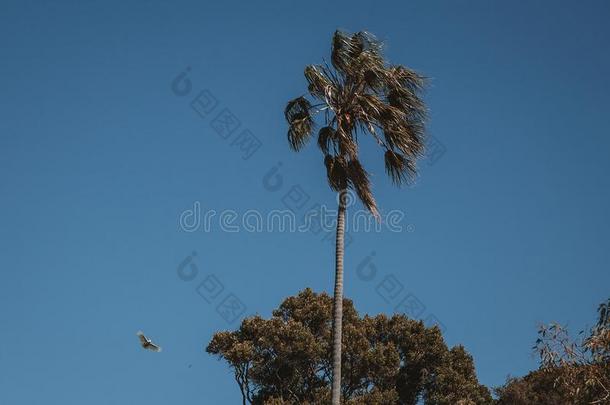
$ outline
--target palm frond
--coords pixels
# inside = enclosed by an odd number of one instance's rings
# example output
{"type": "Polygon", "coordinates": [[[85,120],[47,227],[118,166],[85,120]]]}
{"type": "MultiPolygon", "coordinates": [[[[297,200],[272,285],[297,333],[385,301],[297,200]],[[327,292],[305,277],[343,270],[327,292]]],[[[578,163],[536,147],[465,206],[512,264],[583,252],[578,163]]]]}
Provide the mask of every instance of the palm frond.
{"type": "Polygon", "coordinates": [[[329,87],[332,87],[332,83],[330,79],[325,75],[323,69],[320,68],[313,65],[310,65],[305,68],[304,75],[308,83],[308,90],[313,96],[323,100],[325,99],[329,87]]]}
{"type": "Polygon", "coordinates": [[[390,127],[384,127],[384,138],[388,146],[388,149],[401,151],[406,156],[415,159],[423,157],[425,144],[425,133],[422,126],[408,122],[401,125],[390,127]]]}
{"type": "Polygon", "coordinates": [[[415,160],[407,158],[399,153],[391,150],[387,150],[384,156],[385,166],[387,173],[395,184],[398,185],[411,183],[415,179],[417,172],[415,160]]]}
{"type": "Polygon", "coordinates": [[[342,136],[338,143],[340,155],[348,157],[351,159],[356,159],[358,152],[357,144],[351,137],[347,136],[342,136]]]}
{"type": "Polygon", "coordinates": [[[379,122],[382,118],[382,112],[385,110],[386,106],[382,99],[377,96],[373,94],[363,94],[357,96],[356,101],[358,107],[357,111],[359,116],[366,118],[370,120],[379,122]]]}
{"type": "Polygon", "coordinates": [[[410,119],[423,121],[426,117],[426,110],[423,102],[419,95],[405,88],[401,87],[399,88],[392,88],[388,91],[387,98],[387,102],[392,106],[399,109],[409,116],[410,119]]]}
{"type": "Polygon", "coordinates": [[[376,91],[382,91],[385,85],[384,79],[383,72],[381,69],[374,69],[370,68],[372,69],[367,69],[364,73],[364,81],[368,87],[376,91]]]}
{"type": "Polygon", "coordinates": [[[329,126],[325,126],[320,129],[318,133],[318,145],[324,155],[328,155],[332,145],[337,142],[336,133],[333,127],[329,126]]]}
{"type": "Polygon", "coordinates": [[[396,65],[387,69],[387,78],[388,84],[392,87],[405,87],[415,92],[422,91],[425,85],[425,78],[414,71],[404,66],[396,65]]]}
{"type": "Polygon", "coordinates": [[[355,75],[364,74],[368,67],[383,65],[383,59],[381,55],[381,43],[371,34],[363,31],[350,35],[340,31],[336,31],[333,37],[331,56],[331,61],[336,70],[344,75],[355,75]]]}
{"type": "Polygon", "coordinates": [[[347,167],[347,174],[350,185],[354,190],[363,204],[373,216],[379,219],[379,215],[376,203],[372,193],[368,174],[357,159],[349,160],[347,167]]]}
{"type": "Polygon", "coordinates": [[[309,109],[311,108],[311,104],[306,98],[301,96],[289,101],[285,109],[285,117],[289,124],[291,124],[296,120],[301,119],[308,115],[309,115],[309,109]]]}
{"type": "Polygon", "coordinates": [[[348,187],[347,169],[347,165],[345,160],[343,157],[339,156],[326,155],[324,161],[325,165],[327,169],[327,175],[329,186],[335,191],[339,191],[344,190],[348,187]]]}
{"type": "Polygon", "coordinates": [[[331,63],[336,70],[342,73],[346,73],[346,68],[348,68],[353,57],[352,55],[356,54],[358,50],[351,41],[351,36],[341,31],[336,31],[333,36],[331,54],[331,63]]]}
{"type": "Polygon", "coordinates": [[[288,139],[291,148],[296,151],[300,150],[309,139],[312,133],[313,127],[313,119],[310,114],[311,104],[305,97],[299,97],[288,102],[285,111],[285,117],[289,124],[288,139]]]}
{"type": "Polygon", "coordinates": [[[367,88],[381,94],[386,86],[385,76],[386,76],[383,55],[377,51],[363,51],[354,63],[354,67],[352,70],[352,75],[357,76],[363,85],[367,88]]]}

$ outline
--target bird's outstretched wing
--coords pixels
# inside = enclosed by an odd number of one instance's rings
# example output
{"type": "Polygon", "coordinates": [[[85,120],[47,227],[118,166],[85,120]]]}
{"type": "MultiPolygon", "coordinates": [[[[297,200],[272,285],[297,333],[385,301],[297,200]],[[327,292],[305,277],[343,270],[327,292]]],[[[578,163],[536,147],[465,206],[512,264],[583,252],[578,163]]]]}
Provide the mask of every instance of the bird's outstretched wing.
{"type": "Polygon", "coordinates": [[[147,343],[148,343],[148,339],[146,337],[143,333],[142,331],[138,331],[137,334],[138,338],[139,336],[140,341],[142,344],[143,345],[147,343]]]}
{"type": "Polygon", "coordinates": [[[152,351],[157,352],[161,352],[162,350],[162,348],[153,343],[149,343],[146,348],[152,351]]]}

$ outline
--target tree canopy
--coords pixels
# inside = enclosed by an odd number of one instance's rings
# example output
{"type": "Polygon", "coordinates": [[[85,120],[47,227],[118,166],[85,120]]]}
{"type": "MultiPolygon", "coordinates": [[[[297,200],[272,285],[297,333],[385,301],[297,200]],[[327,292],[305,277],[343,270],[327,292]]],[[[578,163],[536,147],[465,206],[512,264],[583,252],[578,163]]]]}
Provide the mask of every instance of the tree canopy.
{"type": "MultiPolygon", "coordinates": [[[[360,316],[349,299],[344,299],[343,327],[344,331],[342,367],[342,390],[343,404],[415,404],[422,400],[425,404],[492,404],[493,400],[488,389],[478,382],[472,358],[462,346],[448,348],[438,327],[426,327],[423,322],[410,319],[401,314],[392,315],[360,316]]],[[[245,404],[317,404],[330,403],[332,298],[325,293],[316,293],[308,288],[296,295],[285,299],[268,320],[258,316],[244,319],[238,330],[217,332],[205,350],[228,362],[233,371],[245,404]]]]}

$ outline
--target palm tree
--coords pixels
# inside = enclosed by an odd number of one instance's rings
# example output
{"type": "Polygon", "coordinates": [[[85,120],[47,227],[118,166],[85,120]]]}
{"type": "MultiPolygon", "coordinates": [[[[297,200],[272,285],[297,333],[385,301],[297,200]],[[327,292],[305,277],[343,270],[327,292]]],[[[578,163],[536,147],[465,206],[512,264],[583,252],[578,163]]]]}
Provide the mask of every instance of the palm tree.
{"type": "Polygon", "coordinates": [[[351,188],[371,214],[379,221],[379,216],[368,175],[358,159],[358,134],[371,134],[385,153],[385,169],[396,185],[413,180],[416,174],[416,159],[422,156],[424,148],[424,125],[426,110],[421,97],[425,78],[404,66],[387,64],[381,52],[381,44],[369,33],[359,32],[352,35],[338,31],[333,36],[331,56],[331,66],[327,64],[306,66],[304,74],[309,84],[308,91],[313,103],[304,96],[297,97],[288,103],[285,110],[285,116],[289,124],[288,139],[291,149],[298,151],[309,141],[316,125],[314,118],[318,112],[322,117],[317,142],[323,154],[330,188],[338,193],[338,211],[337,218],[335,283],[333,304],[332,379],[332,405],[340,405],[341,389],[341,373],[344,231],[347,191],[351,188]]]}

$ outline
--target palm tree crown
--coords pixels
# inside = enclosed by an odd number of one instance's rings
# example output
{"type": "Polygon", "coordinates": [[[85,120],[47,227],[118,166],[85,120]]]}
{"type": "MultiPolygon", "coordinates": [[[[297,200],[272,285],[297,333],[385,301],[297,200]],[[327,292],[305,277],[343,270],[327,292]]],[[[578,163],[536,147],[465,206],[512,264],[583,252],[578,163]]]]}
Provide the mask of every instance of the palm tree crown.
{"type": "Polygon", "coordinates": [[[333,36],[331,60],[332,67],[327,64],[306,66],[304,74],[308,82],[309,95],[316,101],[311,102],[303,95],[288,102],[284,114],[289,124],[288,141],[293,150],[298,151],[308,142],[315,129],[314,115],[324,112],[323,124],[318,132],[318,145],[323,154],[330,187],[337,192],[350,188],[354,190],[364,205],[374,216],[378,217],[377,206],[372,193],[368,174],[359,162],[357,137],[359,133],[369,133],[384,150],[386,171],[396,185],[412,181],[416,175],[416,160],[423,155],[426,111],[421,96],[425,79],[405,66],[387,64],[382,54],[381,43],[368,33],[360,32],[351,35],[338,31],[333,36]]]}

